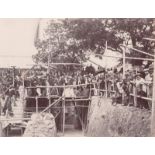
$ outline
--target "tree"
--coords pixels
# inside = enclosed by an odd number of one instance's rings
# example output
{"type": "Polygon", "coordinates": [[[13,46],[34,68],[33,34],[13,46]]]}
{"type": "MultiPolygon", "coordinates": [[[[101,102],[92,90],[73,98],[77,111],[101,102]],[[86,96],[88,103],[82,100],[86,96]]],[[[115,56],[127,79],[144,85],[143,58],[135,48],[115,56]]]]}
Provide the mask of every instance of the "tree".
{"type": "MultiPolygon", "coordinates": [[[[33,57],[37,61],[41,61],[45,63],[47,62],[47,58],[50,52],[51,60],[53,62],[77,62],[86,60],[86,56],[91,53],[98,54],[103,54],[105,50],[105,44],[107,40],[109,50],[115,51],[122,52],[123,49],[121,44],[129,45],[129,41],[132,45],[134,47],[145,51],[151,53],[153,48],[155,47],[154,43],[142,39],[152,35],[154,25],[153,24],[153,19],[96,19],[90,18],[88,19],[67,19],[51,20],[49,25],[45,31],[46,37],[47,39],[42,41],[38,41],[37,48],[39,53],[33,57]]],[[[131,55],[135,57],[145,57],[145,55],[137,53],[134,51],[130,50],[129,56],[131,55]]],[[[131,61],[134,63],[136,61],[131,61]]]]}
{"type": "MultiPolygon", "coordinates": [[[[126,36],[126,35],[123,34],[127,34],[127,36],[126,38],[123,38],[123,39],[126,43],[127,46],[128,44],[128,42],[131,41],[133,47],[137,49],[139,49],[146,52],[153,54],[153,50],[155,47],[155,43],[153,42],[148,41],[143,39],[143,38],[148,37],[152,37],[154,29],[154,26],[153,19],[145,19],[139,18],[141,19],[114,19],[113,21],[115,25],[114,31],[115,30],[116,30],[118,34],[122,35],[123,37],[126,36]]],[[[129,56],[136,57],[144,57],[142,58],[149,57],[143,54],[138,53],[132,50],[130,50],[130,52],[129,56]]],[[[134,64],[138,64],[140,65],[142,61],[132,60],[131,62],[134,64]]]]}

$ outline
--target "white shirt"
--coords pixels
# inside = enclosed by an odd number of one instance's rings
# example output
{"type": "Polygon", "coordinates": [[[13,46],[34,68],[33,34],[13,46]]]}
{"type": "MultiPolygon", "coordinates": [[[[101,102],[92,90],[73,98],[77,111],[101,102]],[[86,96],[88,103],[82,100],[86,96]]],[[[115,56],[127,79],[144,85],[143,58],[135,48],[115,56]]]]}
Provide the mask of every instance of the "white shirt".
{"type": "Polygon", "coordinates": [[[73,88],[68,87],[67,89],[66,87],[62,95],[64,97],[76,97],[76,96],[74,92],[73,88]]]}
{"type": "Polygon", "coordinates": [[[151,83],[152,81],[152,76],[151,78],[150,74],[147,74],[145,77],[146,82],[147,82],[151,83]]]}
{"type": "Polygon", "coordinates": [[[138,86],[142,85],[142,90],[146,92],[146,84],[145,86],[146,81],[142,78],[141,77],[138,81],[137,78],[135,82],[136,82],[136,87],[140,87],[138,86]]]}
{"type": "Polygon", "coordinates": [[[120,82],[117,82],[117,85],[116,83],[119,93],[123,94],[121,93],[123,93],[123,89],[121,85],[120,86],[120,82]]]}

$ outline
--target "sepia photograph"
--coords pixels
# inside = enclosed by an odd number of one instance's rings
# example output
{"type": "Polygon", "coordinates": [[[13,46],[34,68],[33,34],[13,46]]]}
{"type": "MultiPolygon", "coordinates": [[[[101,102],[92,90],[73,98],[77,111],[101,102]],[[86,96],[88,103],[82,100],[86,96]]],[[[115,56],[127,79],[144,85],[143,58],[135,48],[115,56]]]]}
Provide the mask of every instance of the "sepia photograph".
{"type": "Polygon", "coordinates": [[[155,137],[155,19],[151,18],[9,18],[0,18],[0,137],[155,137]]]}

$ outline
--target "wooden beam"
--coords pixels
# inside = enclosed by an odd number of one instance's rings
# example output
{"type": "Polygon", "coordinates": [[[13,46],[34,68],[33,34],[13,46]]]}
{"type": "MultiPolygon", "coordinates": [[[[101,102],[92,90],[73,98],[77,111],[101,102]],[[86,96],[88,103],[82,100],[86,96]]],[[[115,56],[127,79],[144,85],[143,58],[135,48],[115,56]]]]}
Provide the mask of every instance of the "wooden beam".
{"type": "Polygon", "coordinates": [[[48,110],[55,104],[59,102],[62,98],[61,96],[59,99],[54,102],[44,109],[41,113],[43,113],[48,110]]]}
{"type": "Polygon", "coordinates": [[[38,97],[35,97],[36,103],[36,113],[38,113],[38,97]]]}
{"type": "MultiPolygon", "coordinates": [[[[153,76],[154,74],[153,79],[153,89],[152,102],[152,109],[151,122],[151,134],[154,138],[155,136],[155,56],[154,59],[154,67],[153,76]]],[[[154,51],[155,53],[155,48],[154,51]]],[[[155,20],[154,21],[155,23],[155,20]]]]}
{"type": "Polygon", "coordinates": [[[125,58],[126,49],[126,47],[124,51],[123,49],[123,79],[125,79],[125,62],[126,56],[125,58]]]}
{"type": "Polygon", "coordinates": [[[50,63],[50,65],[69,65],[82,66],[82,64],[78,63],[50,63]]]}
{"type": "Polygon", "coordinates": [[[132,57],[125,57],[126,59],[137,60],[141,60],[145,61],[143,60],[150,61],[155,61],[152,59],[148,58],[144,58],[132,57]]]}
{"type": "Polygon", "coordinates": [[[153,38],[142,38],[145,40],[151,41],[155,41],[155,39],[153,38]]]}
{"type": "MultiPolygon", "coordinates": [[[[64,101],[63,99],[62,104],[63,110],[62,108],[63,114],[62,120],[63,118],[62,123],[63,134],[64,136],[65,128],[65,123],[66,117],[65,110],[66,112],[65,101],[65,92],[64,94],[64,101]]],[[[65,87],[64,90],[65,91],[65,87]]]]}
{"type": "MultiPolygon", "coordinates": [[[[155,137],[155,55],[154,56],[154,67],[153,76],[154,74],[153,79],[153,89],[152,102],[152,106],[151,121],[151,136],[154,137],[155,137]]],[[[155,43],[155,39],[149,38],[143,38],[150,41],[154,41],[155,43]]],[[[154,48],[154,53],[155,53],[155,49],[154,48]]],[[[155,19],[153,22],[155,23],[155,19]]]]}
{"type": "Polygon", "coordinates": [[[61,88],[72,87],[85,86],[90,85],[96,83],[94,82],[86,84],[70,85],[63,85],[49,86],[37,86],[33,87],[35,86],[30,87],[26,87],[26,89],[39,88],[61,88]]]}
{"type": "MultiPolygon", "coordinates": [[[[138,60],[142,60],[153,61],[155,60],[150,58],[146,58],[134,57],[127,57],[126,55],[125,59],[129,59],[138,60]]],[[[114,56],[104,55],[101,57],[107,57],[116,58],[123,59],[123,56],[114,56]]],[[[102,67],[103,69],[103,66],[97,64],[97,63],[91,62],[97,65],[102,67]]],[[[97,55],[99,55],[98,53],[97,55]]]]}
{"type": "Polygon", "coordinates": [[[137,49],[123,45],[120,45],[126,48],[131,49],[138,52],[149,56],[153,57],[155,56],[151,54],[137,49]]]}
{"type": "Polygon", "coordinates": [[[10,123],[16,121],[22,121],[31,120],[31,118],[0,118],[1,123],[3,121],[8,121],[10,123]]]}
{"type": "Polygon", "coordinates": [[[137,98],[137,97],[150,101],[152,101],[152,99],[150,98],[137,95],[131,93],[130,95],[137,98]]]}
{"type": "Polygon", "coordinates": [[[3,137],[3,132],[2,123],[0,121],[0,137],[3,137]]]}

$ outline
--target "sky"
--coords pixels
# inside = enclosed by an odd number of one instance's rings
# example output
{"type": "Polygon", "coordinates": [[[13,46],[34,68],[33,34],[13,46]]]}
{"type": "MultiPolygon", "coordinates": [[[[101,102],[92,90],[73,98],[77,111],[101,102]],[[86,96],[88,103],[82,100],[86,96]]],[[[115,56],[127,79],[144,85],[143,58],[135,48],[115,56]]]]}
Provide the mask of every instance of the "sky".
{"type": "Polygon", "coordinates": [[[37,26],[39,19],[28,19],[24,18],[26,19],[0,19],[0,67],[8,67],[13,65],[21,67],[24,67],[33,63],[32,59],[32,55],[38,52],[34,46],[34,39],[36,31],[37,26]]]}

